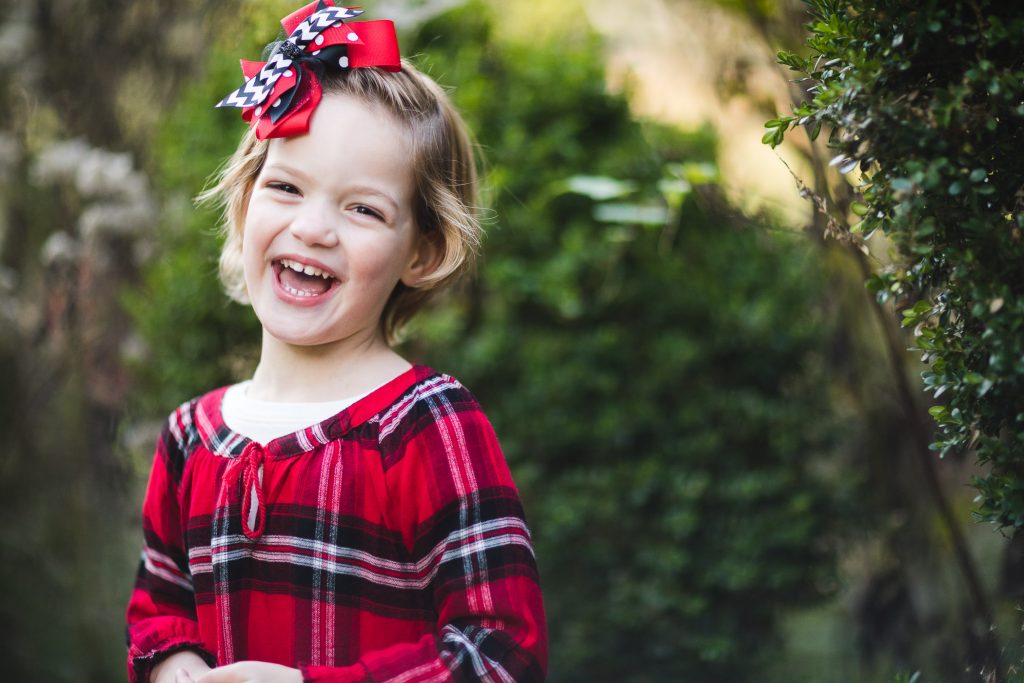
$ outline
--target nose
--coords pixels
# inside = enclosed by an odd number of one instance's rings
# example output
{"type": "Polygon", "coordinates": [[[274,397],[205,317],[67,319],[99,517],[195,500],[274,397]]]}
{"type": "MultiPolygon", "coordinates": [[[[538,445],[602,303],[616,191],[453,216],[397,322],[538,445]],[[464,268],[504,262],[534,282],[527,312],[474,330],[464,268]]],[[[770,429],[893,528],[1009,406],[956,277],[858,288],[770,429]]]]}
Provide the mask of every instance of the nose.
{"type": "Polygon", "coordinates": [[[330,202],[309,198],[299,207],[289,227],[290,234],[308,246],[334,247],[339,243],[338,229],[339,225],[339,216],[330,202]]]}

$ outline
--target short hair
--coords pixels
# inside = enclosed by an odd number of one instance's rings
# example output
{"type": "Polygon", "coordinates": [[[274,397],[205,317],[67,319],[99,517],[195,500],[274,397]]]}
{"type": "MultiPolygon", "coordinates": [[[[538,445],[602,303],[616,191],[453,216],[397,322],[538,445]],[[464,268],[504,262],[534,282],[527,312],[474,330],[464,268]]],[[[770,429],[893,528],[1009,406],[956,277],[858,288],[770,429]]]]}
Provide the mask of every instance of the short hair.
{"type": "MultiPolygon", "coordinates": [[[[375,67],[355,68],[342,71],[329,71],[320,80],[324,95],[342,93],[383,108],[410,131],[412,143],[412,168],[414,180],[413,216],[419,233],[438,247],[441,257],[437,269],[413,288],[398,282],[381,314],[380,329],[389,345],[395,342],[402,328],[433,295],[472,269],[483,236],[479,217],[475,149],[467,127],[443,88],[404,59],[401,72],[391,72],[375,67]]],[[[240,303],[249,303],[242,270],[242,235],[249,196],[268,155],[269,140],[259,140],[251,127],[217,176],[215,185],[203,191],[197,199],[201,203],[216,201],[223,204],[222,230],[225,238],[219,261],[220,278],[229,297],[240,303]]]]}

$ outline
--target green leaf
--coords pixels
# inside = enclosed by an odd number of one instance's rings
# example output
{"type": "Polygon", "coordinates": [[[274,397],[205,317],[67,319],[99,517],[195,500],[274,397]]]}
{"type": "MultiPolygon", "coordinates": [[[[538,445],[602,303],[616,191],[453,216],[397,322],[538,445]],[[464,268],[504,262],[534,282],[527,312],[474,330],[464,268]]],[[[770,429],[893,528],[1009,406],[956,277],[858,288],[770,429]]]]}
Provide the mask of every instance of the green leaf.
{"type": "Polygon", "coordinates": [[[621,180],[607,176],[573,175],[565,181],[566,191],[586,196],[596,201],[601,201],[621,197],[633,193],[638,189],[635,182],[621,180]]]}
{"type": "Polygon", "coordinates": [[[809,136],[811,140],[816,140],[820,133],[822,126],[822,120],[818,119],[812,129],[809,136]]]}

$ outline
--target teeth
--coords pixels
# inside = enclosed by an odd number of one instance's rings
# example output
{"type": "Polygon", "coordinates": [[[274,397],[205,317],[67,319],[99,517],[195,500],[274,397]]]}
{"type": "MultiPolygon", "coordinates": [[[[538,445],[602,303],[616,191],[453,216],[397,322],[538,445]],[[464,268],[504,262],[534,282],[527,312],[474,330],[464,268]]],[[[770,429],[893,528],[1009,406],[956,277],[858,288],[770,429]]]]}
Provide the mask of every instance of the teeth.
{"type": "Polygon", "coordinates": [[[282,288],[289,293],[295,296],[304,297],[308,297],[317,296],[317,294],[311,292],[300,290],[295,289],[286,285],[282,285],[282,288]]]}
{"type": "Polygon", "coordinates": [[[308,265],[303,264],[287,259],[281,259],[280,262],[282,266],[293,270],[294,271],[310,276],[317,276],[326,280],[330,279],[334,277],[318,268],[308,265]]]}

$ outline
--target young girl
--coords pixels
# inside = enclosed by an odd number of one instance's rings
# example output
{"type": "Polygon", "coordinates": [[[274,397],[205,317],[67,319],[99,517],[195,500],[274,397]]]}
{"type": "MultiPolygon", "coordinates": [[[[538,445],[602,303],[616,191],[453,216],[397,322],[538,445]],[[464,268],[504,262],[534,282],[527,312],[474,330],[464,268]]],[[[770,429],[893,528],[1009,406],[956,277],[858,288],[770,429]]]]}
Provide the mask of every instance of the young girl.
{"type": "Polygon", "coordinates": [[[249,81],[221,104],[240,106],[251,127],[210,195],[224,200],[227,234],[220,270],[230,293],[251,304],[263,328],[261,360],[251,380],[206,394],[181,405],[170,417],[159,439],[143,510],[144,551],[127,614],[130,679],[135,683],[323,682],[482,680],[499,682],[543,680],[547,665],[545,622],[531,543],[519,499],[491,426],[470,393],[451,377],[405,361],[388,346],[400,326],[435,292],[466,269],[478,244],[474,160],[464,125],[438,85],[399,58],[391,22],[349,22],[357,13],[320,0],[283,20],[288,39],[276,45],[267,64],[242,63],[249,81]]]}

